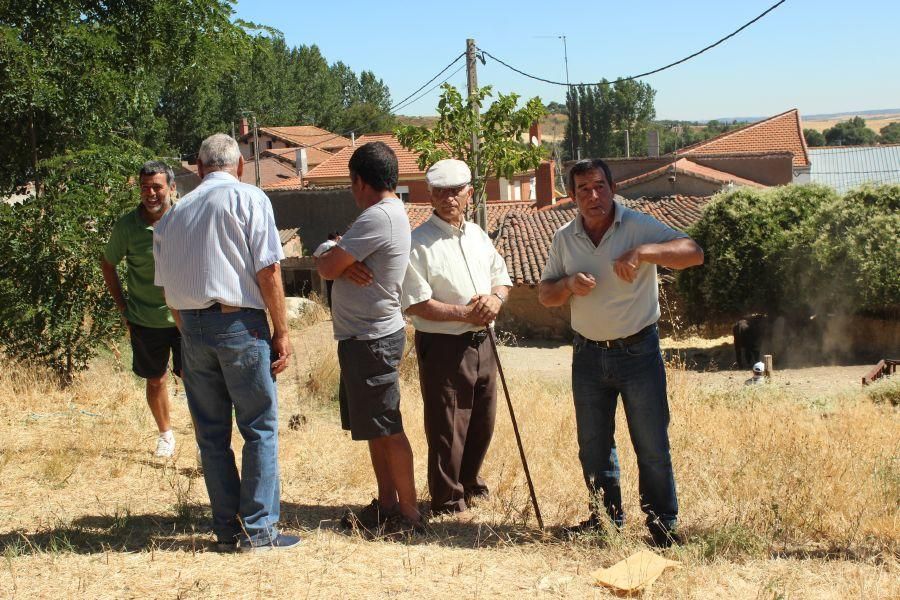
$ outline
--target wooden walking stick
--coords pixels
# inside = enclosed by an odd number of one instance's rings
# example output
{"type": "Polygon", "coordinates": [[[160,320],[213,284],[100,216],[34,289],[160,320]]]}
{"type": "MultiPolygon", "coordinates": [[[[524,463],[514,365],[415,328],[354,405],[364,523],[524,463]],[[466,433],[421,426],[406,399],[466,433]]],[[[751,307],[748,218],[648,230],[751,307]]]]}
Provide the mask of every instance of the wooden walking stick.
{"type": "Polygon", "coordinates": [[[540,529],[544,530],[544,525],[538,504],[533,484],[520,435],[513,407],[502,367],[494,334],[492,327],[488,326],[487,329],[502,385],[510,415],[513,428],[520,456],[523,466],[537,522],[540,529]]]}

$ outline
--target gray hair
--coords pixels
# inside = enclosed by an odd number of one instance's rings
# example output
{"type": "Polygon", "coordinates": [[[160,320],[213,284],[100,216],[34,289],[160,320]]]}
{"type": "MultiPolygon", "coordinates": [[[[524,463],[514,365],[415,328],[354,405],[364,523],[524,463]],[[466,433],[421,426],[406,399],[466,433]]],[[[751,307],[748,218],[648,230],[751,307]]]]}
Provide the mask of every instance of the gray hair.
{"type": "Polygon", "coordinates": [[[166,176],[167,185],[171,187],[175,180],[174,170],[168,165],[161,161],[147,161],[142,166],[139,172],[139,177],[150,176],[158,174],[165,174],[166,176]]]}
{"type": "Polygon", "coordinates": [[[231,137],[223,133],[217,133],[208,137],[202,142],[199,152],[199,159],[203,164],[204,168],[209,171],[219,170],[223,170],[237,166],[241,155],[237,142],[231,137]]]}
{"type": "Polygon", "coordinates": [[[607,183],[611,188],[614,183],[610,169],[606,162],[601,159],[583,159],[576,162],[569,170],[566,175],[566,184],[570,195],[574,198],[575,192],[575,175],[582,175],[591,171],[600,171],[604,173],[607,183]]]}

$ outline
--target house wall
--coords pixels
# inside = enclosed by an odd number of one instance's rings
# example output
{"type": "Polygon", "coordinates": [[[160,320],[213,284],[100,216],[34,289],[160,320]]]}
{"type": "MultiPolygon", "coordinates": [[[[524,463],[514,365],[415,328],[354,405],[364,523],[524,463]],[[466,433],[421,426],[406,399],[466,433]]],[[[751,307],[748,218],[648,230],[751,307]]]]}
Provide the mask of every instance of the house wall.
{"type": "Polygon", "coordinates": [[[538,286],[528,286],[523,285],[513,287],[506,302],[497,319],[497,327],[503,331],[508,331],[519,337],[549,339],[570,339],[572,335],[569,323],[570,308],[568,304],[555,308],[546,308],[538,302],[538,286]]]}
{"type": "MultiPolygon", "coordinates": [[[[262,134],[259,137],[259,150],[261,152],[267,149],[277,149],[291,147],[283,141],[268,135],[262,134]],[[271,146],[267,145],[271,142],[271,146]]],[[[244,159],[247,160],[253,158],[252,137],[246,142],[239,142],[239,148],[244,159]]]]}
{"type": "Polygon", "coordinates": [[[281,191],[273,190],[267,192],[272,204],[276,225],[279,229],[298,228],[303,247],[306,251],[311,252],[321,243],[326,240],[329,232],[346,230],[360,212],[349,189],[335,190],[289,190],[281,191]]]}
{"type": "Polygon", "coordinates": [[[784,185],[793,182],[792,154],[773,154],[760,156],[740,156],[732,157],[722,156],[718,157],[688,156],[690,160],[698,164],[729,173],[767,185],[784,185]]]}
{"type": "Polygon", "coordinates": [[[678,194],[694,196],[707,196],[712,195],[722,189],[722,185],[678,173],[675,183],[669,182],[669,175],[664,174],[656,178],[629,187],[617,189],[617,193],[625,198],[636,199],[645,196],[664,196],[678,194]]]}

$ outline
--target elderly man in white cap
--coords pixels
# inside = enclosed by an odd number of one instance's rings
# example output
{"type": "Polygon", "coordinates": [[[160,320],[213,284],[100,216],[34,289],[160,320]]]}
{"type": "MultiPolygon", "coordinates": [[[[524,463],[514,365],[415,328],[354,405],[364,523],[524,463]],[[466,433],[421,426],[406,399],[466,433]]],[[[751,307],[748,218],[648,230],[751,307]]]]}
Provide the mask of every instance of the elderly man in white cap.
{"type": "Polygon", "coordinates": [[[465,221],[465,210],[473,194],[470,170],[464,161],[449,159],[436,162],[426,173],[434,213],[428,220],[412,232],[410,259],[403,285],[401,301],[416,330],[415,341],[424,406],[425,430],[428,446],[428,477],[432,514],[464,512],[473,498],[486,497],[489,491],[479,472],[492,437],[496,411],[496,362],[489,343],[487,329],[495,319],[507,297],[511,284],[505,264],[485,232],[474,223],[465,221]]]}

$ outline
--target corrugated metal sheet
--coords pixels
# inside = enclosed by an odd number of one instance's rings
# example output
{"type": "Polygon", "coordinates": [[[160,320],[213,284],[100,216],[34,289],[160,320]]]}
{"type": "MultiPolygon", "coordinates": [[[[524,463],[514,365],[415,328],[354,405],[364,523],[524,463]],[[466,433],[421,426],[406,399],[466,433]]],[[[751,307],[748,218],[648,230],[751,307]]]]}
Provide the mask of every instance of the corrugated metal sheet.
{"type": "Polygon", "coordinates": [[[900,183],[900,144],[893,145],[846,147],[808,148],[811,163],[810,178],[811,182],[824,184],[835,188],[838,192],[843,193],[864,183],[900,183]]]}

